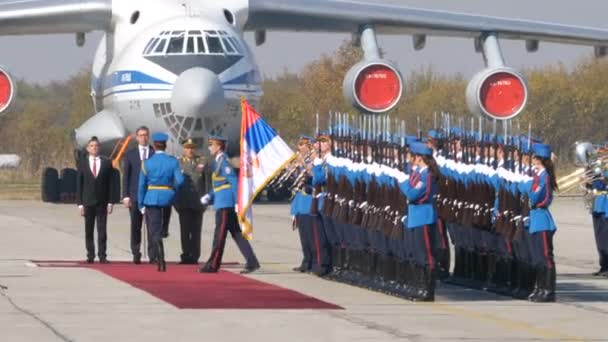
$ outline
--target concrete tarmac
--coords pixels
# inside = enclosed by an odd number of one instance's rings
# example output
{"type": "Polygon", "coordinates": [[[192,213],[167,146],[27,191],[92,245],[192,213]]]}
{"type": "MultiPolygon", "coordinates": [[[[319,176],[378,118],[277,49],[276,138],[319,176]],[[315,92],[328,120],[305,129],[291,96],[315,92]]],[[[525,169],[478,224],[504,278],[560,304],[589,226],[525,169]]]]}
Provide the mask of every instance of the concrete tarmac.
{"type": "MultiPolygon", "coordinates": [[[[181,310],[149,294],[95,270],[79,268],[42,268],[33,266],[29,260],[83,260],[85,256],[83,221],[75,205],[57,205],[26,201],[0,201],[0,284],[8,289],[0,288],[0,341],[12,342],[25,341],[245,341],[495,341],[608,341],[608,278],[593,277],[589,274],[597,269],[597,256],[590,216],[585,210],[581,199],[559,199],[550,207],[559,228],[554,240],[558,274],[557,303],[538,304],[454,286],[439,284],[435,303],[417,303],[291,271],[292,267],[298,265],[301,257],[297,232],[292,231],[288,205],[261,204],[254,207],[255,231],[253,246],[262,264],[262,270],[250,277],[298,291],[322,300],[342,306],[346,310],[181,310]]],[[[108,257],[110,261],[130,260],[128,211],[118,206],[108,220],[108,257]]],[[[180,252],[178,220],[175,211],[166,245],[168,260],[178,260],[180,252]]],[[[213,211],[205,213],[202,244],[204,259],[209,254],[213,227],[213,211]]],[[[228,238],[224,261],[244,262],[232,240],[228,238]]],[[[154,267],[144,264],[132,267],[154,267]]]]}

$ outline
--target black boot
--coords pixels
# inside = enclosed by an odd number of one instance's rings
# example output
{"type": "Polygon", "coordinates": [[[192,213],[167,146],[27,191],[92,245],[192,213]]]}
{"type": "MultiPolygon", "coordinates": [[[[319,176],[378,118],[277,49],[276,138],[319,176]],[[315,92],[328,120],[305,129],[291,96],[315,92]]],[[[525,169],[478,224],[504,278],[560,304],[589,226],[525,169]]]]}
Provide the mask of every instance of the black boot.
{"type": "Polygon", "coordinates": [[[592,275],[595,276],[605,276],[605,273],[608,272],[608,256],[606,253],[600,252],[600,261],[599,259],[600,268],[597,272],[593,272],[592,275]]]}
{"type": "Polygon", "coordinates": [[[166,267],[164,249],[162,238],[157,244],[157,249],[158,253],[157,257],[158,269],[159,272],[166,272],[166,267]]]}
{"type": "Polygon", "coordinates": [[[538,296],[532,299],[532,301],[537,302],[555,302],[556,298],[555,299],[556,272],[555,267],[551,268],[542,268],[543,275],[542,279],[543,281],[541,285],[542,289],[538,296]]]}
{"type": "Polygon", "coordinates": [[[433,270],[428,266],[422,267],[418,267],[418,290],[414,299],[416,301],[434,301],[435,283],[435,279],[433,270]]]}
{"type": "Polygon", "coordinates": [[[535,277],[535,284],[533,292],[528,296],[528,300],[535,302],[537,299],[541,294],[543,290],[544,282],[544,277],[545,275],[544,268],[538,267],[536,268],[535,277]]]}
{"type": "Polygon", "coordinates": [[[497,265],[496,256],[492,254],[488,254],[487,258],[487,262],[485,280],[483,287],[484,290],[489,291],[493,291],[497,288],[496,281],[496,277],[497,265]]]}

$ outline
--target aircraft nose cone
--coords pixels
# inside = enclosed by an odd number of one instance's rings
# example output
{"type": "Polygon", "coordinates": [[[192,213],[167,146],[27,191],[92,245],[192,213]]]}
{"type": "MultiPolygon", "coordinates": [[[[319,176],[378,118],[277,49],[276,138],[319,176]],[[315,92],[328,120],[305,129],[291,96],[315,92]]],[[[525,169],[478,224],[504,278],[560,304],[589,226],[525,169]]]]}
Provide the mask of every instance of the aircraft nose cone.
{"type": "Polygon", "coordinates": [[[209,70],[201,67],[195,67],[185,71],[179,76],[174,85],[171,101],[174,112],[178,115],[185,116],[216,116],[225,113],[226,109],[226,102],[223,88],[216,74],[209,70]]]}

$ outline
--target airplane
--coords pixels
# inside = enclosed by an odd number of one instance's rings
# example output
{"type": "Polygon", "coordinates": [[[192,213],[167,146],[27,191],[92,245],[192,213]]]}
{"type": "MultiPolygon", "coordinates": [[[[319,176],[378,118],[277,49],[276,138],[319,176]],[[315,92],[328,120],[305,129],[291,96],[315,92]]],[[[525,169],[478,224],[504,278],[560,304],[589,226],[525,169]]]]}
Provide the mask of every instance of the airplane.
{"type": "MultiPolygon", "coordinates": [[[[388,2],[357,0],[225,0],[219,1],[187,0],[16,0],[0,2],[0,35],[17,35],[75,33],[76,44],[81,46],[90,31],[103,31],[104,35],[96,52],[92,69],[91,95],[96,113],[74,131],[75,146],[82,149],[91,136],[98,136],[104,151],[108,151],[143,124],[153,131],[164,131],[170,133],[169,152],[176,152],[182,139],[193,138],[202,147],[208,135],[222,135],[228,138],[228,153],[236,157],[239,153],[240,103],[242,97],[256,108],[263,94],[260,73],[254,57],[243,37],[245,31],[253,31],[256,45],[265,43],[267,31],[277,30],[350,33],[365,54],[363,60],[353,66],[343,79],[344,98],[363,113],[378,114],[388,112],[398,104],[403,88],[403,79],[396,65],[382,58],[376,38],[378,34],[411,35],[414,50],[424,49],[428,36],[466,37],[473,39],[473,48],[482,55],[485,67],[471,79],[466,92],[467,103],[472,112],[502,120],[513,118],[524,109],[528,96],[526,81],[521,73],[505,65],[500,46],[501,39],[523,40],[527,51],[535,52],[542,41],[593,46],[597,58],[608,54],[608,30],[535,21],[414,8],[388,2]]],[[[0,112],[9,107],[15,88],[9,73],[0,69],[0,112]]]]}

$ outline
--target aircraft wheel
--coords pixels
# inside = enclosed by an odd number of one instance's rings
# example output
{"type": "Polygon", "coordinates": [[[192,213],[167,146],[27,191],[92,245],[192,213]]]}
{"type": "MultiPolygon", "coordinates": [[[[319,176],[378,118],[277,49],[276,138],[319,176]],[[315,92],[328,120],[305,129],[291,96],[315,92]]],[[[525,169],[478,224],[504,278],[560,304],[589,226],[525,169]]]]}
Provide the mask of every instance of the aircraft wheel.
{"type": "Polygon", "coordinates": [[[61,170],[60,176],[61,176],[59,183],[59,198],[60,202],[65,203],[76,203],[76,192],[77,172],[75,169],[69,168],[65,168],[61,170]]]}
{"type": "Polygon", "coordinates": [[[48,167],[43,170],[42,174],[41,185],[41,197],[43,202],[55,202],[59,201],[59,175],[57,170],[50,167],[48,167]]]}

